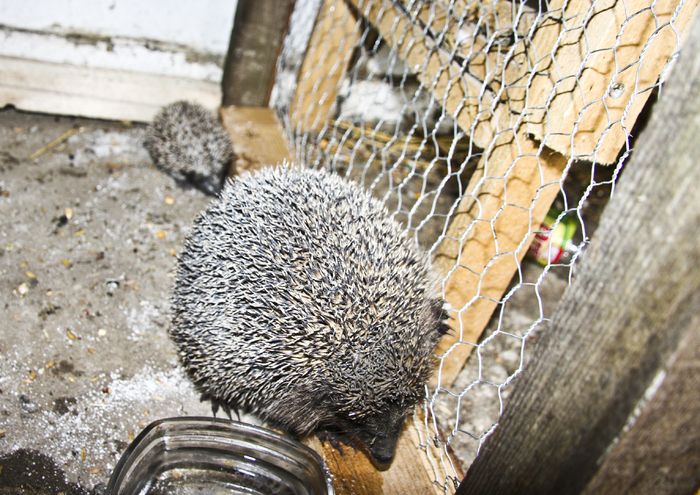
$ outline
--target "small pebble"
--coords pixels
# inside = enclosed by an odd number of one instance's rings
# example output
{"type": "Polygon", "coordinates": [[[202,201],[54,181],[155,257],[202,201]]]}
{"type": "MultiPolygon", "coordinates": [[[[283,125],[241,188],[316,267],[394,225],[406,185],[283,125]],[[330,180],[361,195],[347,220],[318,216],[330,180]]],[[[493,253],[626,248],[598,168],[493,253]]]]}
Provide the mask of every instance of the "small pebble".
{"type": "Polygon", "coordinates": [[[500,353],[499,357],[505,361],[511,363],[515,363],[519,362],[520,358],[520,354],[512,350],[507,350],[500,353]]]}

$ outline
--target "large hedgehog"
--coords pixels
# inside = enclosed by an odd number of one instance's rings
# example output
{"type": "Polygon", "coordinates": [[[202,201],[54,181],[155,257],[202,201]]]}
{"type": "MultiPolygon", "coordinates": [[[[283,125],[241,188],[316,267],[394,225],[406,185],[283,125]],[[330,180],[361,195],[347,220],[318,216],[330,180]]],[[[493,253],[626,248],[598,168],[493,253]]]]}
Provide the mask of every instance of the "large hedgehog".
{"type": "Polygon", "coordinates": [[[425,385],[434,366],[434,351],[440,337],[447,329],[442,301],[433,297],[434,284],[426,257],[419,252],[380,203],[363,190],[332,174],[292,167],[263,170],[226,184],[219,198],[197,220],[179,260],[173,298],[174,325],[171,332],[184,363],[202,392],[216,402],[257,415],[272,425],[301,436],[317,430],[346,433],[361,441],[380,464],[392,461],[398,437],[406,417],[425,394],[425,385]]]}
{"type": "Polygon", "coordinates": [[[208,194],[215,195],[219,192],[233,158],[233,150],[229,135],[212,113],[197,103],[178,101],[163,108],[155,117],[147,131],[144,145],[149,152],[155,164],[163,169],[177,180],[190,182],[208,194]]]}

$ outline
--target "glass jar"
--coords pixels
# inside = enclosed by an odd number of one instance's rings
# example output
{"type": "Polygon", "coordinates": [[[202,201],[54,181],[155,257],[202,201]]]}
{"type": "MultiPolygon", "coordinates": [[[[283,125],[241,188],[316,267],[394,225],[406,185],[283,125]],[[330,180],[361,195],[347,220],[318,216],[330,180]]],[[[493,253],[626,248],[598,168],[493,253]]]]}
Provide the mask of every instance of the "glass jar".
{"type": "Polygon", "coordinates": [[[180,417],[155,421],[146,427],[125,451],[112,474],[106,490],[106,495],[207,494],[238,494],[333,495],[334,491],[322,460],[316,452],[296,441],[261,427],[222,419],[198,417],[180,417]]]}

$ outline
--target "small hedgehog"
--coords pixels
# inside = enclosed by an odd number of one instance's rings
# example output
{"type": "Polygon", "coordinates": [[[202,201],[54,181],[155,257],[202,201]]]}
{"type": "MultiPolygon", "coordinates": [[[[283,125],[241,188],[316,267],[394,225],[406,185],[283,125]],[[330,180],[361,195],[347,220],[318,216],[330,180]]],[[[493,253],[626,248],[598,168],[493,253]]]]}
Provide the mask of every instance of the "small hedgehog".
{"type": "Polygon", "coordinates": [[[214,195],[218,194],[233,158],[233,149],[228,133],[211,113],[199,104],[183,101],[178,101],[163,108],[155,117],[148,129],[144,145],[149,152],[155,164],[163,169],[177,180],[191,182],[207,194],[214,195]]]}
{"type": "Polygon", "coordinates": [[[442,301],[432,296],[435,286],[428,262],[381,205],[369,193],[327,172],[285,166],[265,169],[226,184],[218,201],[214,201],[196,222],[180,257],[174,286],[172,335],[187,370],[202,392],[215,403],[254,414],[272,425],[299,436],[315,431],[339,441],[338,434],[359,440],[380,465],[392,461],[400,431],[406,418],[425,393],[425,385],[435,364],[434,350],[440,338],[448,329],[442,301]]]}

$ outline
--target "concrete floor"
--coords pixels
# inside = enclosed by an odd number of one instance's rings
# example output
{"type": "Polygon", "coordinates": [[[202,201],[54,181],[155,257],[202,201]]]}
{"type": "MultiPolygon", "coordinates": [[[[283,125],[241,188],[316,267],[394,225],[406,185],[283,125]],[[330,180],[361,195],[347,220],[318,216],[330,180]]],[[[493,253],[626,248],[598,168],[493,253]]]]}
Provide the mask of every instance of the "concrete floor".
{"type": "Polygon", "coordinates": [[[209,404],[203,403],[183,372],[167,334],[169,289],[177,253],[194,218],[211,200],[196,189],[185,189],[153,167],[146,151],[141,147],[144,126],[21,113],[8,108],[0,113],[0,291],[2,304],[0,342],[0,493],[26,493],[34,489],[44,493],[83,493],[107,481],[121,453],[140,430],[154,419],[182,415],[211,415],[209,404]],[[77,133],[35,159],[30,156],[77,125],[77,133]]]}

